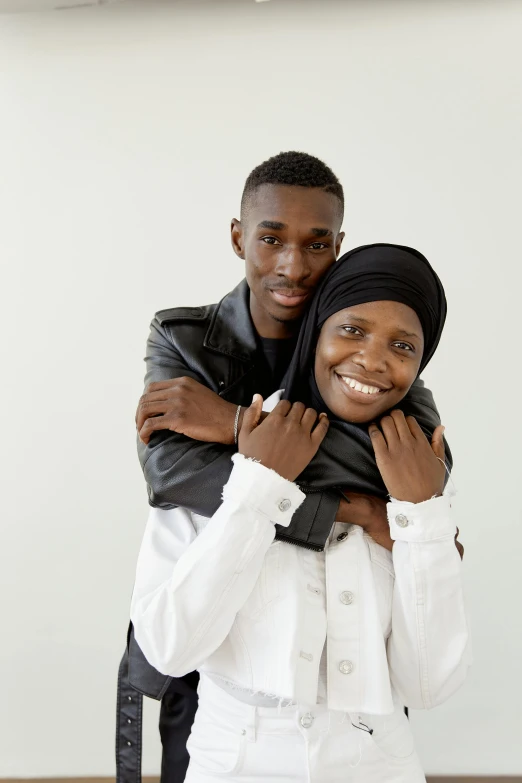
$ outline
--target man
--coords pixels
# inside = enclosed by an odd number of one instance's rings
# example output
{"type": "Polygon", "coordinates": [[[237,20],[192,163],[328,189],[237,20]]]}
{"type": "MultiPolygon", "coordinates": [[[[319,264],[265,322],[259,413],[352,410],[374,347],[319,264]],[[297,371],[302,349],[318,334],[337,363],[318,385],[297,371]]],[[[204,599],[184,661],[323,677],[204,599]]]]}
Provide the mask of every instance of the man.
{"type": "MultiPolygon", "coordinates": [[[[304,153],[288,152],[277,155],[256,168],[247,178],[241,204],[241,219],[231,221],[231,241],[236,255],[245,261],[246,279],[217,305],[160,311],[154,318],[147,347],[146,393],[141,397],[136,420],[139,433],[138,452],[148,487],[150,504],[166,510],[181,505],[198,514],[210,517],[220,505],[222,489],[230,474],[232,453],[244,406],[250,405],[254,392],[266,397],[279,388],[295,346],[300,320],[323,275],[338,257],[344,235],[341,231],[344,205],[343,189],[334,173],[320,160],[304,153]]],[[[145,660],[130,631],[127,652],[120,667],[119,728],[117,747],[118,781],[136,781],[140,760],[141,693],[162,699],[160,730],[163,746],[162,783],[182,783],[188,763],[186,744],[197,706],[196,672],[178,680],[161,676],[145,660]]],[[[384,500],[366,495],[379,494],[370,481],[347,475],[350,503],[331,490],[311,492],[285,532],[277,536],[312,549],[322,549],[335,519],[361,524],[376,540],[389,535],[384,500]]],[[[411,395],[409,413],[421,411],[434,427],[440,422],[431,394],[419,383],[411,395]]]]}

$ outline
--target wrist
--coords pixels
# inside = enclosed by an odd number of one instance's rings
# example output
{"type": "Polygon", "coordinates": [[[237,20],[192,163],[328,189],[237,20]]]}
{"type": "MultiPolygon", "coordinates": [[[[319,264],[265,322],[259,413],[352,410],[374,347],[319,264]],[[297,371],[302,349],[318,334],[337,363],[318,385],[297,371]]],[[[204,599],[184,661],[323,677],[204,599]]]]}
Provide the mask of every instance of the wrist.
{"type": "Polygon", "coordinates": [[[223,428],[222,433],[223,433],[218,442],[219,442],[225,445],[237,445],[236,430],[238,435],[240,433],[242,416],[245,409],[243,408],[240,409],[240,415],[236,425],[236,420],[238,409],[238,405],[231,403],[226,403],[228,407],[228,410],[226,414],[226,419],[223,423],[223,428]]]}
{"type": "Polygon", "coordinates": [[[410,491],[405,491],[398,493],[399,497],[391,491],[389,497],[392,502],[419,504],[444,496],[442,491],[435,491],[431,493],[415,490],[410,491]]]}
{"type": "Polygon", "coordinates": [[[234,416],[233,437],[233,441],[234,445],[238,444],[239,433],[240,431],[239,420],[242,408],[239,404],[235,410],[234,416]]]}
{"type": "Polygon", "coordinates": [[[350,504],[346,498],[342,497],[340,501],[337,513],[335,517],[336,521],[348,524],[351,524],[352,521],[351,516],[351,511],[350,504]]]}
{"type": "Polygon", "coordinates": [[[391,552],[393,549],[394,541],[391,537],[389,526],[388,524],[384,525],[380,525],[369,524],[365,530],[365,531],[375,542],[391,552]]]}
{"type": "Polygon", "coordinates": [[[240,406],[239,410],[239,414],[237,426],[237,429],[238,435],[241,430],[242,425],[243,423],[244,415],[247,409],[245,406],[240,406]]]}
{"type": "Polygon", "coordinates": [[[231,409],[231,414],[230,427],[227,426],[227,440],[223,441],[228,445],[237,445],[238,441],[238,437],[242,426],[244,415],[247,409],[246,407],[230,403],[231,409]]]}
{"type": "MultiPolygon", "coordinates": [[[[244,416],[248,408],[245,406],[239,406],[239,413],[237,424],[237,435],[241,432],[244,416]]],[[[230,443],[234,444],[234,424],[238,409],[238,406],[233,405],[234,417],[232,424],[232,439],[230,443]]],[[[267,411],[262,411],[259,424],[265,419],[266,419],[269,414],[267,411]]]]}

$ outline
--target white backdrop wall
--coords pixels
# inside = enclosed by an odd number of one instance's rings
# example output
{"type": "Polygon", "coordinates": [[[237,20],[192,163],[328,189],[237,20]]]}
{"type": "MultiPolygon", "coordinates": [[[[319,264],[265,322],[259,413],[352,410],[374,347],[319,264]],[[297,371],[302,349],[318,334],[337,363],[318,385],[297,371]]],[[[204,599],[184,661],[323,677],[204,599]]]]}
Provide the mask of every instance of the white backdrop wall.
{"type": "MultiPolygon", "coordinates": [[[[147,509],[145,488],[135,453],[134,410],[141,389],[144,348],[150,319],[157,308],[215,302],[242,277],[242,267],[229,248],[228,225],[238,211],[243,180],[253,166],[282,149],[300,149],[322,156],[340,176],[347,192],[345,248],[369,241],[396,241],[417,246],[432,260],[446,284],[451,312],[442,346],[426,377],[434,390],[456,459],[457,514],[466,549],[465,568],[474,632],[475,665],[465,687],[447,706],[412,717],[421,754],[429,773],[522,773],[519,733],[521,639],[519,557],[522,540],[520,485],[520,287],[522,283],[519,234],[522,119],[521,2],[327,2],[205,2],[125,4],[73,11],[0,17],[0,193],[2,280],[2,388],[1,515],[0,776],[112,775],[116,668],[123,649],[134,566],[147,509]]],[[[159,772],[156,704],[147,704],[143,772],[159,772]]]]}

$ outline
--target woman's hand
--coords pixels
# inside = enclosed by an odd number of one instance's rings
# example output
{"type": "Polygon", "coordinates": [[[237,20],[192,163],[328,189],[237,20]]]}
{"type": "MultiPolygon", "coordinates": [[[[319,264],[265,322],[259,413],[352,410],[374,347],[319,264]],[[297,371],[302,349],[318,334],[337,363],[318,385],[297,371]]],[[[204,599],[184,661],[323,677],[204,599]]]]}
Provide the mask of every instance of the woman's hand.
{"type": "Polygon", "coordinates": [[[252,405],[245,411],[238,440],[238,451],[246,457],[257,460],[267,467],[272,469],[284,478],[292,481],[300,474],[313,458],[328,430],[329,424],[326,414],[321,414],[318,419],[316,411],[299,402],[292,404],[288,401],[280,401],[271,413],[260,423],[263,401],[261,395],[255,395],[252,405]]]}
{"type": "Polygon", "coordinates": [[[384,417],[380,423],[382,431],[374,424],[370,424],[369,431],[376,458],[377,465],[389,493],[394,499],[416,503],[420,503],[442,493],[444,486],[445,469],[444,462],[443,426],[436,427],[430,444],[416,420],[410,416],[406,418],[401,410],[393,410],[389,415],[384,417]]]}

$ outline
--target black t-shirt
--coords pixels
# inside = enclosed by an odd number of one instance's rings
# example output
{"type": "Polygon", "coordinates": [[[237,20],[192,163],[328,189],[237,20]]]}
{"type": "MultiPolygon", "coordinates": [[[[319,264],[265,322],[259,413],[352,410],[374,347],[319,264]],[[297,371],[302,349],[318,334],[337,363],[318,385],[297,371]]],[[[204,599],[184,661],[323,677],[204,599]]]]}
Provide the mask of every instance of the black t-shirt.
{"type": "Polygon", "coordinates": [[[296,346],[297,337],[281,339],[257,337],[261,361],[258,362],[258,369],[256,375],[256,391],[262,395],[265,399],[274,392],[282,388],[281,383],[288,367],[296,346]]]}

